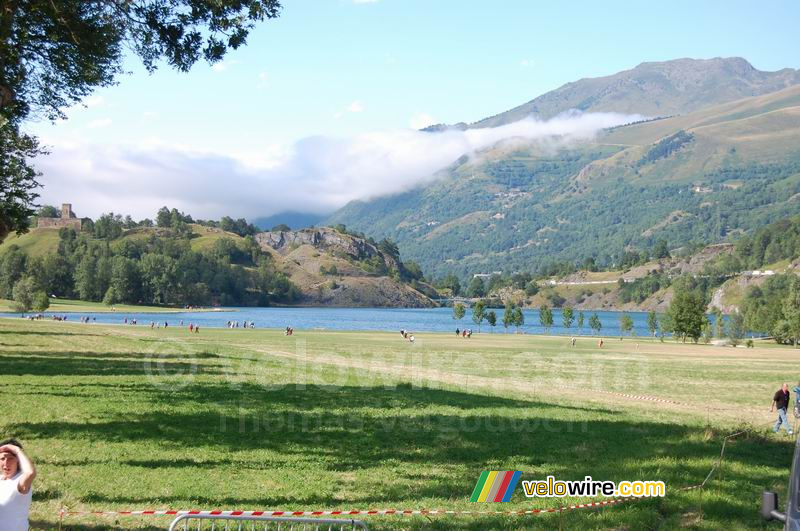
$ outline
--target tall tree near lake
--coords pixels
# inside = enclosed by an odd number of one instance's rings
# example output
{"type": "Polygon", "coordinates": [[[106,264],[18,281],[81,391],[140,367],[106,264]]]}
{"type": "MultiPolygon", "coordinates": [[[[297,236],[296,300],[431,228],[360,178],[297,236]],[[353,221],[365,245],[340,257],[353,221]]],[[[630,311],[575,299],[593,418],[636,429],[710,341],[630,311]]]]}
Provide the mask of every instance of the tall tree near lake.
{"type": "Polygon", "coordinates": [[[546,305],[541,305],[539,312],[539,316],[540,324],[544,327],[546,332],[549,332],[550,327],[552,327],[554,323],[552,310],[546,305]]]}
{"type": "Polygon", "coordinates": [[[453,307],[453,319],[457,320],[461,320],[465,316],[466,310],[464,304],[460,303],[456,303],[453,307]]]}
{"type": "Polygon", "coordinates": [[[620,331],[621,335],[628,333],[629,334],[633,328],[633,321],[630,315],[624,312],[619,318],[620,326],[620,331]]]}
{"type": "Polygon", "coordinates": [[[725,330],[723,313],[720,309],[715,307],[712,311],[715,319],[715,337],[722,339],[725,335],[725,330]]]}
{"type": "Polygon", "coordinates": [[[571,307],[567,307],[562,310],[562,318],[564,327],[567,329],[571,328],[574,318],[574,311],[571,307]]]}
{"type": "Polygon", "coordinates": [[[496,313],[492,310],[490,310],[486,315],[486,319],[488,323],[491,327],[492,332],[497,323],[497,317],[496,313]]]}
{"type": "Polygon", "coordinates": [[[702,334],[704,324],[708,321],[705,313],[706,305],[701,296],[696,292],[676,287],[676,291],[667,313],[669,315],[673,333],[685,342],[686,338],[691,338],[694,342],[698,341],[702,334]]]}
{"type": "Polygon", "coordinates": [[[30,165],[30,160],[43,153],[36,138],[20,130],[23,122],[32,114],[53,120],[66,117],[62,109],[79,102],[96,88],[112,85],[123,70],[124,50],[132,50],[140,57],[146,69],[152,73],[162,59],[179,71],[188,71],[201,57],[210,63],[221,61],[229,49],[236,49],[243,45],[256,22],[277,17],[281,6],[277,0],[30,0],[3,2],[0,8],[0,242],[12,231],[24,232],[35,205],[38,172],[30,165]]]}
{"type": "Polygon", "coordinates": [[[515,307],[512,313],[512,320],[518,334],[519,331],[519,327],[523,325],[525,320],[523,311],[521,307],[515,307]]]}
{"type": "Polygon", "coordinates": [[[787,325],[786,327],[792,339],[792,342],[796,347],[800,341],[800,279],[795,277],[791,280],[787,296],[783,303],[783,314],[787,325]]]}
{"type": "Polygon", "coordinates": [[[577,325],[581,333],[584,325],[584,314],[581,310],[580,312],[579,310],[577,320],[577,325]]]}
{"type": "Polygon", "coordinates": [[[34,280],[30,277],[26,277],[16,282],[13,288],[13,301],[12,308],[16,311],[21,313],[29,311],[32,307],[34,302],[34,298],[36,294],[34,280]]]}
{"type": "Polygon", "coordinates": [[[730,314],[730,322],[728,328],[728,336],[732,345],[736,346],[740,344],[744,338],[746,333],[745,320],[743,315],[737,311],[730,314]]]}
{"type": "Polygon", "coordinates": [[[480,332],[481,323],[482,323],[486,316],[485,311],[486,305],[483,300],[479,300],[472,306],[472,319],[474,323],[478,326],[478,331],[480,332]]]}
{"type": "Polygon", "coordinates": [[[507,333],[508,327],[514,323],[514,317],[513,312],[514,308],[514,304],[510,302],[506,302],[505,304],[502,322],[507,333]]]}
{"type": "Polygon", "coordinates": [[[602,323],[596,313],[595,313],[590,316],[589,321],[589,327],[593,330],[595,335],[598,335],[602,327],[602,323]]]}
{"type": "Polygon", "coordinates": [[[655,337],[658,329],[658,319],[655,311],[651,311],[648,313],[647,322],[648,330],[651,337],[655,337]]]}

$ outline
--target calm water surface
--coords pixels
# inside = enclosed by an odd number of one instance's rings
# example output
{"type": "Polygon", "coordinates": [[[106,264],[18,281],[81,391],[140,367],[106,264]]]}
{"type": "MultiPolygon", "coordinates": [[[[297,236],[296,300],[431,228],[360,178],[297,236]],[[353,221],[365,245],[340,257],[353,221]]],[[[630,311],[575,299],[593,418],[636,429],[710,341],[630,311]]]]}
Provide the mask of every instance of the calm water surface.
{"type": "MultiPolygon", "coordinates": [[[[253,322],[256,328],[284,328],[289,325],[297,330],[307,329],[363,331],[398,331],[402,329],[418,332],[454,332],[456,328],[470,328],[477,332],[478,326],[472,321],[470,309],[462,320],[456,321],[451,308],[419,309],[372,308],[273,308],[224,308],[219,311],[166,313],[126,312],[93,313],[87,312],[60,314],[45,312],[47,318],[57,315],[66,315],[68,321],[78,322],[83,317],[89,317],[92,322],[108,324],[122,324],[136,319],[139,326],[150,326],[151,321],[162,325],[166,322],[171,326],[187,326],[192,323],[201,327],[225,328],[229,321],[238,321],[241,327],[244,321],[253,322]]],[[[551,334],[578,335],[591,335],[592,331],[588,324],[590,315],[596,312],[602,324],[601,335],[616,335],[620,334],[619,319],[622,313],[609,311],[584,311],[584,325],[582,329],[577,326],[577,310],[571,329],[564,328],[561,312],[553,309],[554,325],[547,332],[551,334]]],[[[539,324],[539,310],[524,310],[525,323],[519,330],[529,334],[543,334],[547,331],[539,324]]],[[[633,320],[635,335],[648,336],[646,312],[627,312],[633,320]]],[[[494,332],[503,332],[502,319],[503,309],[493,309],[499,318],[494,332]]],[[[20,318],[19,314],[0,313],[0,317],[11,317],[20,318]]],[[[484,321],[480,329],[485,332],[492,328],[484,321]]]]}

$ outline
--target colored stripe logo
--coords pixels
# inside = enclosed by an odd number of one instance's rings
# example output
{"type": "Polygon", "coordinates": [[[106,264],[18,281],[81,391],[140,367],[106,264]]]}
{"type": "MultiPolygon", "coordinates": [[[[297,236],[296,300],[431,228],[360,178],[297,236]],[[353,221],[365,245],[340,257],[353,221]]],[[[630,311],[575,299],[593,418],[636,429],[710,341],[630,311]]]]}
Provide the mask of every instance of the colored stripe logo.
{"type": "Polygon", "coordinates": [[[483,471],[480,476],[471,496],[470,502],[508,502],[512,495],[521,475],[521,471],[483,471]]]}

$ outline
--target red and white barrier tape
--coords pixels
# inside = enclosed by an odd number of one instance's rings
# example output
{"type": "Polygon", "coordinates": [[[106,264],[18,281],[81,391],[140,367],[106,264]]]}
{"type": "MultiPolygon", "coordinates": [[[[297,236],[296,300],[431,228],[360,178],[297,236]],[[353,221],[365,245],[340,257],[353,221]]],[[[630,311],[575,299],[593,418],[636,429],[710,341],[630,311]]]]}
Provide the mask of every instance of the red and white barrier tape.
{"type": "MultiPolygon", "coordinates": [[[[646,499],[642,497],[626,497],[609,500],[595,501],[560,507],[537,509],[497,511],[456,510],[436,509],[407,509],[403,510],[395,509],[307,511],[233,511],[211,510],[149,510],[127,511],[62,511],[60,516],[175,516],[192,515],[215,516],[260,516],[293,517],[348,516],[410,516],[425,515],[480,516],[484,515],[493,516],[505,515],[512,516],[535,515],[585,509],[597,508],[646,499]]],[[[678,489],[684,491],[702,488],[702,483],[678,489]]]]}
{"type": "Polygon", "coordinates": [[[645,395],[636,395],[625,393],[601,390],[595,390],[603,393],[618,396],[631,399],[638,400],[648,401],[660,403],[668,403],[676,405],[687,406],[691,406],[691,404],[684,403],[668,399],[664,399],[645,395]]]}
{"type": "Polygon", "coordinates": [[[265,516],[288,517],[347,516],[381,516],[452,515],[533,515],[607,506],[641,499],[643,498],[630,497],[543,509],[516,510],[500,511],[485,511],[430,509],[405,510],[393,509],[355,510],[341,511],[337,510],[319,511],[236,511],[206,510],[151,510],[129,511],[63,511],[60,515],[65,516],[174,516],[192,515],[215,516],[265,516]]]}

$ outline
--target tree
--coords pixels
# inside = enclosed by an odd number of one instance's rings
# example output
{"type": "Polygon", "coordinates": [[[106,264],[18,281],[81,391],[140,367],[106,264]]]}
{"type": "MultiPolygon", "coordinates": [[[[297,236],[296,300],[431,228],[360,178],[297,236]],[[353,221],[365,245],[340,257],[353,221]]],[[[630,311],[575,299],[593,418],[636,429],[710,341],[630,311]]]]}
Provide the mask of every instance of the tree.
{"type": "Polygon", "coordinates": [[[667,313],[668,313],[674,334],[685,342],[687,337],[691,338],[696,343],[702,335],[703,327],[707,320],[705,313],[706,307],[705,303],[700,295],[694,291],[676,288],[676,291],[667,313]]]}
{"type": "Polygon", "coordinates": [[[79,299],[83,300],[94,301],[98,300],[101,294],[98,290],[97,279],[97,259],[92,253],[86,253],[77,265],[74,275],[75,289],[79,299]]]}
{"type": "Polygon", "coordinates": [[[486,315],[486,319],[488,323],[492,328],[492,331],[495,326],[496,326],[497,322],[497,318],[496,313],[492,310],[490,310],[486,315]]]}
{"type": "Polygon", "coordinates": [[[170,211],[165,205],[158,210],[156,218],[156,222],[159,227],[163,228],[167,228],[171,227],[171,223],[172,219],[170,211]]]}
{"type": "Polygon", "coordinates": [[[479,333],[481,324],[486,317],[485,312],[485,302],[482,300],[478,300],[474,305],[472,309],[472,317],[473,321],[478,327],[479,333]]]}
{"type": "Polygon", "coordinates": [[[36,215],[37,217],[56,218],[60,217],[60,212],[55,206],[49,205],[43,205],[37,210],[36,215]]]}
{"type": "Polygon", "coordinates": [[[8,299],[13,297],[13,289],[15,284],[22,278],[26,271],[26,267],[28,260],[27,256],[17,245],[11,245],[4,255],[0,256],[0,297],[8,299]]]}
{"type": "Polygon", "coordinates": [[[630,333],[633,328],[633,321],[629,314],[625,313],[622,313],[619,318],[620,324],[620,334],[622,335],[626,333],[630,333]]]}
{"type": "Polygon", "coordinates": [[[647,322],[648,330],[651,337],[655,337],[658,329],[658,321],[657,316],[655,311],[651,311],[648,313],[647,322]]]}
{"type": "Polygon", "coordinates": [[[670,255],[667,243],[667,241],[663,239],[659,239],[656,243],[652,251],[652,257],[659,259],[670,258],[670,255]]]}
{"type": "Polygon", "coordinates": [[[32,309],[38,312],[42,312],[48,309],[50,304],[49,296],[43,291],[39,291],[34,294],[32,305],[32,309]]]}
{"type": "Polygon", "coordinates": [[[724,317],[722,312],[719,308],[715,307],[712,312],[715,318],[715,337],[722,339],[725,335],[724,317]]]}
{"type": "Polygon", "coordinates": [[[514,325],[518,333],[520,325],[521,327],[524,323],[524,314],[521,307],[515,307],[512,312],[512,320],[514,325]]]}
{"type": "Polygon", "coordinates": [[[738,346],[745,337],[746,329],[743,315],[739,312],[734,312],[730,315],[730,319],[728,329],[728,336],[732,345],[738,346]]]}
{"type": "Polygon", "coordinates": [[[458,277],[453,274],[448,274],[437,286],[443,289],[450,289],[451,293],[454,297],[459,295],[461,290],[460,283],[458,277]]]}
{"type": "Polygon", "coordinates": [[[463,303],[456,303],[453,307],[453,318],[456,320],[461,320],[465,315],[466,309],[463,303]]]}
{"type": "Polygon", "coordinates": [[[125,50],[132,50],[140,57],[148,71],[153,71],[162,59],[177,70],[187,71],[202,57],[211,64],[220,61],[229,49],[236,49],[245,44],[249,32],[256,22],[277,17],[281,6],[277,0],[136,0],[118,1],[31,0],[3,2],[0,12],[0,242],[11,231],[26,231],[28,217],[33,214],[37,174],[28,161],[41,153],[36,138],[20,132],[21,123],[32,114],[53,120],[65,117],[63,109],[80,101],[96,88],[112,85],[117,75],[122,73],[125,50]]]}
{"type": "Polygon", "coordinates": [[[539,317],[540,323],[545,329],[547,333],[552,325],[554,323],[552,310],[546,305],[541,305],[539,312],[539,317]]]}
{"type": "Polygon", "coordinates": [[[584,314],[581,310],[578,314],[577,323],[577,325],[581,331],[584,325],[584,314]]]}
{"type": "Polygon", "coordinates": [[[539,293],[539,288],[538,283],[536,280],[532,280],[526,284],[525,289],[525,294],[532,297],[539,293]]]}
{"type": "Polygon", "coordinates": [[[35,285],[33,280],[31,277],[27,277],[15,282],[13,289],[13,305],[14,310],[21,313],[29,311],[32,308],[35,294],[35,285]]]}
{"type": "Polygon", "coordinates": [[[562,314],[563,324],[566,329],[570,328],[573,322],[574,318],[574,311],[571,307],[567,307],[562,310],[562,314]]]}
{"type": "Polygon", "coordinates": [[[785,320],[788,324],[787,328],[793,344],[797,346],[800,339],[800,278],[794,277],[791,281],[787,295],[783,302],[783,312],[785,320]]]}
{"type": "Polygon", "coordinates": [[[590,316],[589,321],[589,327],[593,330],[595,335],[599,334],[602,327],[602,323],[596,313],[590,316]]]}
{"type": "Polygon", "coordinates": [[[506,302],[505,304],[503,317],[502,321],[505,328],[507,332],[508,327],[514,323],[514,316],[513,312],[514,306],[512,302],[506,302]]]}
{"type": "MultiPolygon", "coordinates": [[[[29,161],[43,152],[35,138],[20,132],[16,123],[12,121],[0,111],[0,244],[10,232],[22,233],[28,230],[30,216],[34,214],[34,203],[39,194],[34,191],[39,185],[37,178],[40,174],[29,165],[29,161]]],[[[2,64],[5,58],[5,48],[0,43],[0,83],[4,80],[2,64]]],[[[0,110],[3,103],[8,97],[0,84],[0,110]]],[[[2,21],[5,6],[0,11],[0,21],[2,21]]]]}
{"type": "Polygon", "coordinates": [[[468,286],[466,294],[469,297],[481,297],[485,296],[486,292],[483,280],[479,277],[473,277],[468,286]]]}

